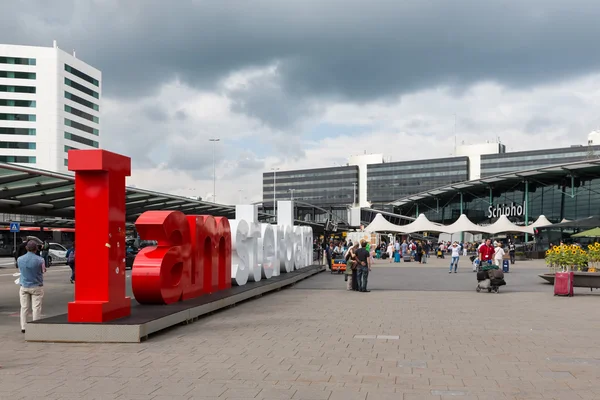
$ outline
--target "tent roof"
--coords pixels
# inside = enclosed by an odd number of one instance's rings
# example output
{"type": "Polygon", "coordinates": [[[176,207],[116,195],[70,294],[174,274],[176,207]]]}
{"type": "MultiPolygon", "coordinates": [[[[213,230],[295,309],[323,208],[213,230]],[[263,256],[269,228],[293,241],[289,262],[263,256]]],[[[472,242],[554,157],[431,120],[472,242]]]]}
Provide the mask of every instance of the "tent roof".
{"type": "Polygon", "coordinates": [[[485,227],[488,233],[493,234],[508,232],[513,232],[530,233],[531,229],[526,228],[528,227],[520,226],[516,225],[511,222],[506,215],[501,215],[496,222],[486,227],[485,227]]]}
{"type": "Polygon", "coordinates": [[[559,223],[546,226],[543,226],[543,229],[557,229],[564,228],[585,229],[589,229],[594,228],[600,226],[600,217],[596,216],[593,216],[585,218],[571,221],[566,221],[559,223]]]}
{"type": "Polygon", "coordinates": [[[398,232],[404,233],[403,227],[399,225],[396,225],[386,220],[381,213],[378,213],[373,220],[364,230],[368,232],[398,232]]]}
{"type": "Polygon", "coordinates": [[[416,220],[406,225],[401,226],[403,232],[407,233],[420,232],[446,232],[446,227],[443,225],[431,222],[427,218],[424,214],[420,214],[416,220]]]}
{"type": "Polygon", "coordinates": [[[542,227],[543,226],[552,225],[552,221],[551,223],[544,215],[540,215],[536,221],[530,225],[529,226],[529,227],[534,228],[542,227]]]}
{"type": "Polygon", "coordinates": [[[453,224],[446,226],[444,232],[451,234],[461,232],[478,232],[489,233],[486,227],[475,224],[471,221],[468,218],[465,214],[461,214],[459,218],[453,224]]]}

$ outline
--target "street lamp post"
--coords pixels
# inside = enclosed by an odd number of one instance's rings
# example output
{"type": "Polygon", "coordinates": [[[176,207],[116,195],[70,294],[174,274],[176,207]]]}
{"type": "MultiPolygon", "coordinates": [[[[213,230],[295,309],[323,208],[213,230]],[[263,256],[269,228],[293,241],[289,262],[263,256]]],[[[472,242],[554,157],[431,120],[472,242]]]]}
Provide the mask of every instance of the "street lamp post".
{"type": "Polygon", "coordinates": [[[213,142],[213,203],[216,203],[216,170],[215,157],[215,153],[216,143],[220,141],[220,139],[218,138],[209,138],[209,142],[213,142]]]}
{"type": "Polygon", "coordinates": [[[273,203],[274,209],[274,221],[278,220],[277,219],[276,210],[277,210],[276,201],[276,172],[281,168],[271,168],[271,169],[273,172],[273,195],[274,205],[273,203]]]}
{"type": "Polygon", "coordinates": [[[289,189],[289,190],[291,193],[291,201],[295,200],[294,199],[294,193],[295,189],[289,189]]]}

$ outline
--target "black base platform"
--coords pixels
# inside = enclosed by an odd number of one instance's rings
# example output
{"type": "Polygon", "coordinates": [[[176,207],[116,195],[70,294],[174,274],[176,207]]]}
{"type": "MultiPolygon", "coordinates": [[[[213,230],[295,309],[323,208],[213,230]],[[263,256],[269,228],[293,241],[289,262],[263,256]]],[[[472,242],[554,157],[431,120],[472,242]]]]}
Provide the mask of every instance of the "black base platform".
{"type": "Polygon", "coordinates": [[[267,280],[262,280],[258,282],[250,282],[243,286],[236,286],[226,290],[194,299],[169,305],[145,305],[133,304],[130,316],[104,323],[68,323],[67,314],[58,315],[29,323],[25,334],[25,340],[30,341],[57,342],[90,342],[135,343],[140,342],[151,334],[178,324],[193,321],[202,316],[215,311],[252,298],[293,284],[325,270],[323,265],[314,265],[289,273],[285,273],[267,280]]]}

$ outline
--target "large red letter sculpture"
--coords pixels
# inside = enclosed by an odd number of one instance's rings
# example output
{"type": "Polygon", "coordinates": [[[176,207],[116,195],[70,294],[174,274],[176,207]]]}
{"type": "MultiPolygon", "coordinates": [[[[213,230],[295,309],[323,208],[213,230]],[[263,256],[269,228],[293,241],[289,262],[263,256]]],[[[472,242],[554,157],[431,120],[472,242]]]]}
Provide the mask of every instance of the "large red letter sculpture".
{"type": "Polygon", "coordinates": [[[140,216],[136,222],[136,228],[142,240],[157,240],[157,246],[145,248],[135,258],[132,274],[132,287],[135,298],[140,304],[167,304],[196,297],[231,287],[231,234],[228,220],[224,218],[215,218],[211,216],[185,216],[179,211],[147,211],[140,216]]]}
{"type": "Polygon", "coordinates": [[[69,170],[75,171],[75,186],[76,194],[75,203],[76,237],[77,241],[76,256],[77,273],[75,288],[75,300],[68,305],[68,322],[91,322],[100,323],[130,315],[130,298],[126,297],[125,274],[125,178],[130,175],[130,158],[102,150],[72,150],[68,152],[69,170]]]}

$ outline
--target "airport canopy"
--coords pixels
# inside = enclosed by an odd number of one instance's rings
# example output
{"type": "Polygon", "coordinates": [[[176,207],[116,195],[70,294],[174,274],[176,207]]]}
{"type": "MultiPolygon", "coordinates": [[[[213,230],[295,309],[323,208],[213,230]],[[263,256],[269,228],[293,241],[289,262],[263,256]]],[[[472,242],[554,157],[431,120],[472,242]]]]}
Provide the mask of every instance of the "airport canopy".
{"type": "Polygon", "coordinates": [[[527,227],[521,226],[514,224],[510,221],[506,215],[501,215],[496,222],[490,225],[485,227],[487,232],[491,234],[494,234],[508,232],[531,233],[533,231],[527,227]]]}
{"type": "Polygon", "coordinates": [[[544,215],[540,215],[537,220],[530,225],[528,226],[533,229],[532,230],[543,226],[552,225],[552,224],[544,215]]]}
{"type": "Polygon", "coordinates": [[[461,214],[460,216],[453,224],[446,226],[444,232],[450,234],[462,232],[475,232],[490,233],[487,228],[476,224],[469,220],[465,214],[461,214]]]}
{"type": "Polygon", "coordinates": [[[573,237],[588,237],[593,238],[600,237],[600,227],[597,227],[592,229],[578,233],[571,235],[573,237]]]}
{"type": "Polygon", "coordinates": [[[394,224],[385,219],[381,213],[378,213],[373,220],[364,230],[367,232],[386,232],[405,233],[402,226],[394,224]]]}
{"type": "Polygon", "coordinates": [[[589,229],[594,228],[600,226],[600,217],[596,216],[592,216],[576,220],[565,221],[560,223],[549,225],[540,228],[547,229],[589,229]]]}
{"type": "Polygon", "coordinates": [[[428,220],[428,219],[424,214],[420,214],[416,220],[406,225],[401,226],[402,232],[406,233],[423,232],[446,232],[446,227],[443,225],[434,223],[428,220]]]}

